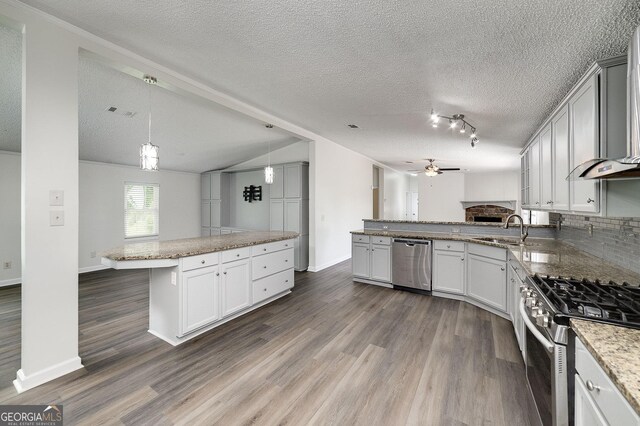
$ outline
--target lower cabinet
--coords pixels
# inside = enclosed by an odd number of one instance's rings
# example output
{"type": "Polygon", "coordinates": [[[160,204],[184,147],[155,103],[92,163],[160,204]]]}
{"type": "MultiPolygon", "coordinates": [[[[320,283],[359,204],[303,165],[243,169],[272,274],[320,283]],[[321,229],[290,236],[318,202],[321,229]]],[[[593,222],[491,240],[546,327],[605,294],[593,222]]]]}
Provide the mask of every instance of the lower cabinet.
{"type": "Polygon", "coordinates": [[[442,250],[434,250],[433,255],[433,272],[432,287],[434,291],[440,291],[457,294],[465,294],[465,253],[461,252],[442,250]]]}
{"type": "Polygon", "coordinates": [[[354,277],[362,278],[387,283],[391,283],[391,239],[386,237],[376,237],[377,244],[362,241],[357,243],[355,239],[352,245],[352,272],[354,277]]]}
{"type": "Polygon", "coordinates": [[[497,260],[469,253],[467,261],[467,295],[484,304],[507,313],[506,261],[502,260],[497,260]]]}
{"type": "Polygon", "coordinates": [[[524,283],[515,269],[514,265],[510,263],[508,269],[507,281],[509,301],[509,310],[512,323],[520,351],[524,352],[524,344],[525,328],[524,321],[520,313],[519,308],[521,297],[520,288],[524,283]]]}
{"type": "Polygon", "coordinates": [[[221,317],[218,297],[220,281],[219,266],[211,266],[184,272],[182,280],[182,334],[190,332],[220,319],[221,317]]]}
{"type": "Polygon", "coordinates": [[[222,265],[221,270],[221,287],[222,317],[226,317],[244,309],[252,305],[250,266],[250,261],[247,259],[227,263],[222,265]]]}
{"type": "Polygon", "coordinates": [[[587,426],[605,426],[609,424],[604,417],[591,397],[588,390],[579,375],[575,375],[575,408],[574,419],[576,425],[587,426]]]}

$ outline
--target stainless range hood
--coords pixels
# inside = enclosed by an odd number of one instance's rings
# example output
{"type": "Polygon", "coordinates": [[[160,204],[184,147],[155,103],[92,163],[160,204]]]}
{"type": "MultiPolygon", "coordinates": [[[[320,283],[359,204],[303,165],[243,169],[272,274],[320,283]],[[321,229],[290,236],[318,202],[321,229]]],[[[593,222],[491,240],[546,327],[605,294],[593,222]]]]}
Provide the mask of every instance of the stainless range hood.
{"type": "Polygon", "coordinates": [[[640,177],[640,26],[635,31],[629,45],[628,58],[627,87],[627,137],[628,143],[627,156],[620,159],[593,159],[582,164],[573,171],[570,176],[578,176],[584,179],[608,179],[640,177]]]}

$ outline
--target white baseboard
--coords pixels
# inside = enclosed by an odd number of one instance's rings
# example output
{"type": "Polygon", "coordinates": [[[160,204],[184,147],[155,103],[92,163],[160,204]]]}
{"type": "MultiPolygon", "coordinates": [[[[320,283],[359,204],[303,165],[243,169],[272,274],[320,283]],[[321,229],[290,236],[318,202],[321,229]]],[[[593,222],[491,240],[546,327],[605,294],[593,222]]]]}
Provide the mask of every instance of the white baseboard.
{"type": "Polygon", "coordinates": [[[0,280],[0,287],[8,286],[13,285],[20,284],[21,282],[21,278],[16,278],[12,279],[0,280]]]}
{"type": "Polygon", "coordinates": [[[80,274],[90,272],[102,270],[109,269],[109,267],[104,265],[96,265],[92,266],[79,268],[79,271],[78,271],[80,274]]]}
{"type": "Polygon", "coordinates": [[[314,266],[310,265],[308,269],[308,271],[313,272],[318,272],[322,270],[330,267],[347,260],[351,258],[351,254],[348,254],[348,255],[337,258],[318,266],[314,266]]]}
{"type": "Polygon", "coordinates": [[[17,378],[13,382],[14,386],[19,394],[27,390],[28,390],[77,370],[83,368],[80,357],[76,356],[72,358],[27,376],[25,374],[22,369],[17,371],[17,378]]]}

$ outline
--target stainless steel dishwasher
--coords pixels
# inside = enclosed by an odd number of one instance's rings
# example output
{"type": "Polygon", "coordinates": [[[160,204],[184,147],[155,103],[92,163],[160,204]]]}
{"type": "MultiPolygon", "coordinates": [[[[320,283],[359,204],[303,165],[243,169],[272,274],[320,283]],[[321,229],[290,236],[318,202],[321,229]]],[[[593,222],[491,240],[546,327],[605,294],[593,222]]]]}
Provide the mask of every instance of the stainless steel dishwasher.
{"type": "Polygon", "coordinates": [[[432,242],[427,240],[394,239],[392,247],[392,285],[402,287],[410,290],[413,289],[424,291],[431,291],[432,287],[432,242]]]}

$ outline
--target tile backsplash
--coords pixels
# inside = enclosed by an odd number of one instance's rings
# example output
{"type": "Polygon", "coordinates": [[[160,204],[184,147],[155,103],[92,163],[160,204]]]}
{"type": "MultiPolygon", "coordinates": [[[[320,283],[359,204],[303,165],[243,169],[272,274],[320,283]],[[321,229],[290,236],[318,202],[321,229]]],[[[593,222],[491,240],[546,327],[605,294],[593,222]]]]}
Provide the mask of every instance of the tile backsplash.
{"type": "Polygon", "coordinates": [[[628,269],[640,273],[640,218],[605,218],[568,214],[550,214],[549,220],[551,224],[556,224],[559,220],[561,224],[560,230],[557,234],[557,238],[582,250],[628,269]]]}

